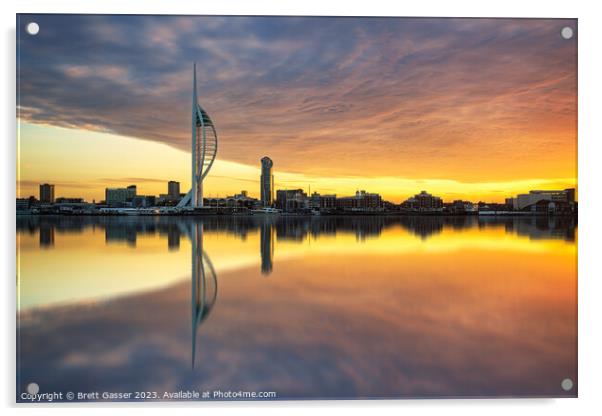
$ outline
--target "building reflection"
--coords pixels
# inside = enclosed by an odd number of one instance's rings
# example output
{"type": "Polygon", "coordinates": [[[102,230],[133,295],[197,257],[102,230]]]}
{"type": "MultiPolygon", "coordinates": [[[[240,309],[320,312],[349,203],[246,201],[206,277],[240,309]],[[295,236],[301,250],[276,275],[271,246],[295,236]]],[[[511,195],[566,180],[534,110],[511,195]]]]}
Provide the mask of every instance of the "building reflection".
{"type": "Polygon", "coordinates": [[[54,246],[55,234],[55,227],[51,224],[45,223],[41,223],[39,229],[39,244],[41,248],[48,248],[54,246]]]}
{"type": "Polygon", "coordinates": [[[120,243],[135,246],[138,237],[145,235],[151,236],[158,234],[166,237],[168,250],[179,250],[182,228],[189,227],[193,224],[201,224],[205,233],[228,233],[246,241],[249,233],[259,232],[260,238],[261,270],[268,275],[272,269],[276,241],[304,242],[308,237],[317,239],[321,236],[335,236],[339,234],[354,234],[358,242],[381,235],[384,230],[391,227],[400,227],[424,241],[448,228],[459,230],[472,228],[503,227],[507,232],[537,240],[544,239],[575,241],[575,231],[577,227],[577,218],[572,216],[532,216],[516,217],[460,216],[331,216],[314,217],[290,216],[248,216],[160,217],[26,216],[17,216],[16,228],[18,232],[39,233],[39,243],[41,247],[52,247],[54,243],[55,231],[69,233],[80,232],[89,227],[104,230],[106,244],[120,243]]]}
{"type": "Polygon", "coordinates": [[[170,226],[169,226],[167,231],[168,245],[168,249],[171,251],[178,251],[180,247],[180,231],[178,227],[174,224],[170,226]]]}
{"type": "Polygon", "coordinates": [[[511,222],[505,222],[506,232],[528,237],[535,240],[550,239],[561,239],[567,241],[575,241],[575,219],[572,217],[532,217],[527,219],[529,221],[511,222]]]}
{"type": "Polygon", "coordinates": [[[136,243],[137,237],[139,230],[132,227],[124,227],[117,223],[118,224],[107,224],[105,228],[105,240],[107,244],[114,243],[124,243],[132,247],[136,247],[136,243]]]}

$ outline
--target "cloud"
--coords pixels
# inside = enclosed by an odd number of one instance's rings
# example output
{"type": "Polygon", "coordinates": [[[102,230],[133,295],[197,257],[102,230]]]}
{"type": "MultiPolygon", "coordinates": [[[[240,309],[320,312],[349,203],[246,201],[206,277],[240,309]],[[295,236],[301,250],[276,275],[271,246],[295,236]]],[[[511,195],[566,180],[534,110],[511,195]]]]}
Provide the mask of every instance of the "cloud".
{"type": "Polygon", "coordinates": [[[574,151],[576,136],[576,42],[561,39],[559,29],[568,24],[576,27],[576,20],[548,19],[473,19],[313,18],[231,17],[36,15],[42,29],[38,37],[18,37],[20,119],[66,127],[90,129],[161,142],[189,151],[191,63],[197,60],[200,102],[216,122],[220,139],[219,158],[254,165],[268,148],[279,169],[317,174],[350,174],[360,169],[369,175],[474,179],[476,171],[495,179],[515,179],[560,166],[564,175],[574,171],[574,151]]]}
{"type": "Polygon", "coordinates": [[[166,179],[149,178],[137,177],[127,177],[123,178],[100,178],[98,181],[101,183],[115,182],[124,183],[140,183],[138,182],[147,183],[166,183],[169,181],[166,179]]]}
{"type": "MultiPolygon", "coordinates": [[[[94,188],[97,184],[77,182],[61,181],[60,184],[61,187],[70,188],[80,189],[85,188],[94,188]]],[[[42,183],[38,181],[28,180],[19,180],[18,183],[20,187],[31,187],[37,189],[42,183]]],[[[47,183],[53,183],[57,181],[47,181],[47,183]]]]}

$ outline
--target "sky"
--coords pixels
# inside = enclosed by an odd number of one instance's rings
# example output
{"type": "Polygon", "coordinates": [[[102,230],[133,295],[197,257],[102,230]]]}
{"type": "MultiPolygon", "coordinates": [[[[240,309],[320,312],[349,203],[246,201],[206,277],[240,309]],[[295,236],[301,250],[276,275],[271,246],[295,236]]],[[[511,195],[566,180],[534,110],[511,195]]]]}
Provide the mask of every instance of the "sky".
{"type": "Polygon", "coordinates": [[[561,28],[571,26],[577,34],[577,22],[572,19],[469,19],[69,15],[19,15],[17,45],[18,163],[17,196],[38,195],[38,183],[55,183],[55,196],[82,196],[91,201],[104,199],[104,188],[138,184],[138,194],[167,193],[167,180],[179,180],[183,193],[190,188],[190,137],[192,62],[197,61],[199,102],[216,124],[219,141],[217,160],[205,183],[205,196],[227,196],[245,189],[253,196],[259,197],[259,160],[266,155],[273,159],[276,188],[295,188],[347,196],[359,189],[381,193],[385,199],[398,203],[423,189],[449,200],[460,199],[496,201],[534,189],[560,189],[577,186],[577,42],[560,37],[561,28]],[[41,25],[37,36],[26,35],[23,27],[32,20],[41,25]]]}

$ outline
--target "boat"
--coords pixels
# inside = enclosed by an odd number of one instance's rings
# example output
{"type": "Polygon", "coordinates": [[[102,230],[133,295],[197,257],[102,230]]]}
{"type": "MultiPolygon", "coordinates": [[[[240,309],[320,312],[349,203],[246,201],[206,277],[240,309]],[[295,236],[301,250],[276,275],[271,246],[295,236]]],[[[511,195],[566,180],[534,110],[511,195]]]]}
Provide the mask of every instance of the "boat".
{"type": "Polygon", "coordinates": [[[282,210],[278,209],[269,207],[262,207],[264,208],[260,208],[251,210],[252,213],[255,214],[280,214],[282,210]]]}

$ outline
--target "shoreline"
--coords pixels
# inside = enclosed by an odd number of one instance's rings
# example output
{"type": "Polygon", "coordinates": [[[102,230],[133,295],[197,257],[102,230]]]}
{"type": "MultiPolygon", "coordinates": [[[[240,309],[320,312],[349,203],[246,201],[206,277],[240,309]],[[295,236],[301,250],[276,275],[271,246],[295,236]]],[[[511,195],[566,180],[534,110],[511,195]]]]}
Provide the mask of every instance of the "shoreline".
{"type": "Polygon", "coordinates": [[[30,213],[17,211],[15,216],[49,217],[53,216],[70,217],[178,217],[266,217],[270,218],[285,217],[326,217],[349,216],[388,217],[414,217],[418,216],[423,217],[578,217],[578,213],[571,213],[567,214],[538,212],[534,213],[530,212],[509,212],[501,211],[497,212],[489,211],[482,212],[458,213],[421,212],[343,212],[314,214],[308,213],[238,213],[216,212],[209,212],[147,213],[122,213],[118,212],[106,213],[30,213]]]}

